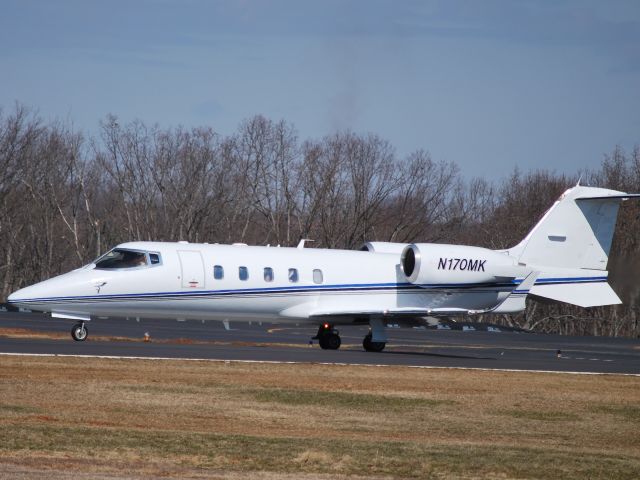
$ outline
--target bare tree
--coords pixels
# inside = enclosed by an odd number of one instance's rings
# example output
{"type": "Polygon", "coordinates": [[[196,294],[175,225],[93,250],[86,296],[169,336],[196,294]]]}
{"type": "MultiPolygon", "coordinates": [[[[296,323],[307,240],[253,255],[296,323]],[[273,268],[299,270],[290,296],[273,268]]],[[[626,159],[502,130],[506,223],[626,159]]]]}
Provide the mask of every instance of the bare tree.
{"type": "MultiPolygon", "coordinates": [[[[109,247],[127,240],[177,240],[264,243],[292,245],[302,238],[315,238],[318,246],[356,248],[364,241],[431,242],[474,244],[496,249],[508,248],[520,241],[562,192],[576,183],[579,175],[565,175],[543,170],[523,173],[516,169],[501,182],[463,178],[455,164],[434,161],[427,151],[419,150],[399,160],[391,144],[374,134],[360,135],[344,130],[317,140],[299,141],[294,125],[257,116],[242,122],[234,135],[222,136],[207,127],[164,129],[137,121],[122,125],[113,114],[104,118],[98,137],[86,142],[82,133],[61,122],[43,123],[34,112],[18,104],[9,114],[0,109],[0,287],[4,298],[15,289],[88,262],[109,247]]],[[[640,286],[636,280],[640,265],[640,205],[636,202],[623,202],[611,249],[609,265],[612,284],[623,300],[623,305],[587,309],[532,299],[523,315],[486,316],[482,319],[540,331],[569,334],[640,336],[640,286]]],[[[640,192],[640,145],[628,153],[618,146],[605,156],[599,169],[581,172],[582,182],[624,191],[640,192]]]]}

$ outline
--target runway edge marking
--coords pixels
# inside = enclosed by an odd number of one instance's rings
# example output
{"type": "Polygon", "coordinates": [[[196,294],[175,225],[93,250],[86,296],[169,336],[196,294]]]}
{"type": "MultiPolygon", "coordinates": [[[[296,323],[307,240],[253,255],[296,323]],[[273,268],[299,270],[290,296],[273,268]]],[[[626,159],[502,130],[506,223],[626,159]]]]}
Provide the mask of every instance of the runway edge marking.
{"type": "Polygon", "coordinates": [[[87,358],[107,359],[116,360],[143,360],[166,361],[179,361],[225,363],[269,364],[273,364],[345,366],[371,367],[386,368],[400,368],[456,370],[470,370],[494,372],[537,373],[565,374],[578,375],[612,375],[621,376],[640,377],[640,374],[629,373],[603,372],[560,371],[552,370],[513,369],[499,368],[469,367],[457,367],[409,365],[369,364],[355,363],[333,362],[307,362],[291,361],[224,359],[198,358],[147,357],[135,356],[97,355],[28,353],[0,352],[0,356],[35,357],[87,358]]]}

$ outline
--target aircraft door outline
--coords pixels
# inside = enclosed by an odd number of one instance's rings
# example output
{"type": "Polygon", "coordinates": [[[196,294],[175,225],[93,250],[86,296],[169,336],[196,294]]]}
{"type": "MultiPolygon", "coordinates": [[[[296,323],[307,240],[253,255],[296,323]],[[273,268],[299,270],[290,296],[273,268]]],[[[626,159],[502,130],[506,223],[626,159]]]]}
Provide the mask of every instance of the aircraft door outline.
{"type": "Polygon", "coordinates": [[[201,252],[189,250],[177,250],[181,268],[181,284],[182,288],[187,288],[192,289],[205,287],[205,273],[204,264],[201,252]]]}

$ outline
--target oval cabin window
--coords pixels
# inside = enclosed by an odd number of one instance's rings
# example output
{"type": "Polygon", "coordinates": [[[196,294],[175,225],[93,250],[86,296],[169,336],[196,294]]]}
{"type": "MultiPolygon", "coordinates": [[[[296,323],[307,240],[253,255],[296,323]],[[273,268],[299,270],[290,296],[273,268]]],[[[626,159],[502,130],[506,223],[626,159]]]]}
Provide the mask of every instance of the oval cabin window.
{"type": "Polygon", "coordinates": [[[272,268],[270,267],[265,267],[264,270],[264,278],[265,282],[272,282],[274,279],[274,273],[272,268]]]}
{"type": "Polygon", "coordinates": [[[240,266],[242,267],[239,267],[239,278],[241,281],[245,281],[248,280],[249,277],[248,268],[244,266],[240,266]]]}
{"type": "Polygon", "coordinates": [[[298,281],[298,270],[295,268],[290,268],[288,271],[288,278],[290,283],[297,283],[298,281]]]}
{"type": "Polygon", "coordinates": [[[322,284],[323,282],[323,275],[322,270],[318,269],[314,269],[313,272],[313,279],[314,283],[318,284],[322,284]]]}
{"type": "Polygon", "coordinates": [[[218,280],[222,280],[224,277],[224,270],[222,266],[220,265],[214,265],[214,279],[218,280]]]}

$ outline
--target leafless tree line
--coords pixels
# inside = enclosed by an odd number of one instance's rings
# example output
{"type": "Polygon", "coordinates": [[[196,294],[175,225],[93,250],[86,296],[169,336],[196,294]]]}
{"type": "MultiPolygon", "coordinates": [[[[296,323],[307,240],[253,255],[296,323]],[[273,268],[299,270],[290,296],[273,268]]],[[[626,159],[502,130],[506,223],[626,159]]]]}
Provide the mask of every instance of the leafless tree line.
{"type": "MultiPolygon", "coordinates": [[[[13,290],[87,263],[120,241],[145,240],[295,245],[301,238],[314,239],[317,247],[358,248],[364,241],[439,242],[477,245],[504,249],[520,241],[555,199],[582,176],[582,183],[629,191],[640,192],[640,146],[629,153],[618,147],[604,157],[600,169],[569,176],[543,170],[524,173],[515,171],[500,183],[481,178],[466,180],[454,163],[434,161],[427,151],[419,150],[399,159],[390,143],[375,134],[361,135],[344,130],[320,139],[300,140],[293,125],[257,116],[242,122],[233,135],[221,136],[209,127],[164,129],[137,121],[122,126],[114,115],[105,118],[96,137],[91,139],[62,122],[43,123],[34,112],[19,104],[11,111],[0,110],[0,297],[5,298],[13,290]]],[[[637,276],[640,271],[640,209],[636,202],[627,202],[621,210],[609,265],[614,287],[625,303],[620,306],[589,309],[531,301],[524,315],[485,319],[542,331],[575,334],[640,336],[640,287],[637,276]]]]}

